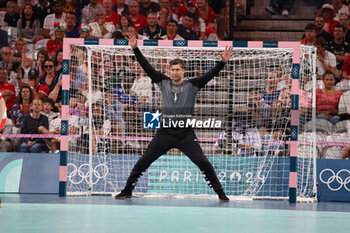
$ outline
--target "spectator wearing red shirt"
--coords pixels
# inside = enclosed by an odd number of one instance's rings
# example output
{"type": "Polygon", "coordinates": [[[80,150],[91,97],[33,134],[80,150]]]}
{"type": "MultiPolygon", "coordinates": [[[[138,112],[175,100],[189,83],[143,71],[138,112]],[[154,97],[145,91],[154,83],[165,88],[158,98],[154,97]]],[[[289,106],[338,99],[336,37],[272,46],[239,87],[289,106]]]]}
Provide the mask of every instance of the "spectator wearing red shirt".
{"type": "Polygon", "coordinates": [[[337,91],[334,89],[335,79],[335,75],[330,71],[326,71],[323,78],[324,85],[324,89],[317,89],[316,92],[316,109],[317,119],[325,119],[329,121],[334,125],[338,122],[340,121],[340,116],[338,114],[338,107],[340,98],[343,94],[341,90],[337,91]]]}
{"type": "Polygon", "coordinates": [[[55,28],[55,30],[54,39],[49,39],[47,43],[47,48],[46,48],[48,55],[50,59],[54,59],[56,55],[56,53],[59,49],[63,49],[63,39],[65,36],[65,29],[63,26],[59,26],[55,28]]]}
{"type": "Polygon", "coordinates": [[[301,44],[306,45],[311,45],[313,46],[317,36],[317,29],[316,25],[312,24],[307,24],[305,28],[305,38],[300,41],[301,44]]]}
{"type": "Polygon", "coordinates": [[[171,9],[173,15],[174,13],[175,17],[172,19],[175,19],[177,21],[182,17],[183,17],[185,13],[187,10],[185,5],[183,3],[182,5],[182,0],[171,0],[171,6],[172,4],[171,9]]]}
{"type": "Polygon", "coordinates": [[[203,19],[205,23],[206,27],[206,31],[205,33],[206,37],[209,37],[210,34],[216,34],[217,36],[217,33],[215,25],[215,14],[213,10],[208,4],[208,0],[197,0],[197,6],[199,13],[199,17],[203,19]]]}
{"type": "Polygon", "coordinates": [[[207,27],[214,28],[215,28],[215,14],[212,8],[210,6],[209,8],[208,1],[206,0],[197,0],[197,5],[199,12],[199,17],[201,17],[204,21],[207,27]]]}
{"type": "Polygon", "coordinates": [[[323,29],[327,32],[328,32],[332,37],[334,33],[334,29],[337,24],[339,24],[339,22],[333,19],[335,16],[334,12],[334,8],[332,5],[328,4],[324,4],[322,7],[322,15],[325,21],[325,24],[323,29]]]}
{"type": "Polygon", "coordinates": [[[106,22],[111,22],[117,28],[118,28],[120,15],[116,12],[112,10],[113,6],[114,5],[112,0],[104,0],[103,3],[103,7],[105,8],[106,12],[106,22]]]}
{"type": "Polygon", "coordinates": [[[138,31],[142,28],[147,26],[147,18],[143,15],[140,14],[139,11],[140,10],[138,2],[133,0],[133,1],[130,2],[129,9],[130,13],[130,17],[133,23],[137,28],[138,31]]]}
{"type": "Polygon", "coordinates": [[[1,92],[6,104],[7,112],[8,113],[9,113],[15,103],[16,99],[16,94],[14,85],[10,83],[6,82],[7,75],[4,68],[0,67],[0,92],[1,92]]]}
{"type": "Polygon", "coordinates": [[[37,70],[33,69],[29,71],[28,75],[29,81],[29,85],[33,91],[33,93],[34,97],[43,100],[47,97],[48,97],[49,92],[49,88],[48,86],[44,84],[40,84],[40,78],[39,73],[37,70]]]}

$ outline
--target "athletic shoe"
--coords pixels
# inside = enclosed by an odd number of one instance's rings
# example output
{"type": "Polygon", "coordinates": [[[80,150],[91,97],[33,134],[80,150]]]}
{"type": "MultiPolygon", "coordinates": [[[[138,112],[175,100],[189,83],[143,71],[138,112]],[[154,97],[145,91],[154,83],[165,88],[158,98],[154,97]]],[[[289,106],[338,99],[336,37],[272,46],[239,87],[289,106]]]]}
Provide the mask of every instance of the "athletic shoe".
{"type": "Polygon", "coordinates": [[[229,202],[229,199],[224,192],[220,194],[218,194],[219,200],[221,202],[229,202]]]}
{"type": "Polygon", "coordinates": [[[128,192],[124,190],[122,190],[119,194],[115,196],[115,199],[127,199],[132,197],[132,192],[128,192]]]}
{"type": "Polygon", "coordinates": [[[272,15],[277,15],[280,13],[273,8],[274,7],[269,6],[264,8],[266,9],[265,10],[272,15]]]}

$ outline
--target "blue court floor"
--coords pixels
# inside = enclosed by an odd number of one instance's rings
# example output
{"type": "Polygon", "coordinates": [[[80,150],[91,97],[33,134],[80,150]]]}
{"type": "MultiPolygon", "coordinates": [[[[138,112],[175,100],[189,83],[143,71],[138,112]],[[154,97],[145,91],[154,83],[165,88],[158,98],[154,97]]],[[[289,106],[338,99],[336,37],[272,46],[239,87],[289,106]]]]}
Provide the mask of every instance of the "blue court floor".
{"type": "Polygon", "coordinates": [[[3,206],[0,210],[0,233],[59,233],[66,232],[98,233],[102,232],[125,233],[200,233],[226,233],[231,232],[246,233],[281,233],[285,232],[312,233],[341,233],[350,232],[348,220],[350,219],[350,203],[300,203],[292,205],[285,201],[267,201],[263,200],[249,201],[232,201],[228,203],[221,203],[213,199],[206,200],[200,199],[166,199],[134,198],[126,200],[115,200],[109,196],[75,197],[60,198],[56,195],[0,194],[3,206]]]}

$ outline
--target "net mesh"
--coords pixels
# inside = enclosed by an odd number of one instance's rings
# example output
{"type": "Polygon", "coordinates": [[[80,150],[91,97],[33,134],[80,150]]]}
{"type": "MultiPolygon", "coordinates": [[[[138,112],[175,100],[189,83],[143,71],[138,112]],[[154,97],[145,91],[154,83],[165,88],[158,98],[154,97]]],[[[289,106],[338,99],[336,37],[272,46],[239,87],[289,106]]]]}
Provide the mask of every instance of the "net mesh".
{"type": "MultiPolygon", "coordinates": [[[[235,48],[235,54],[220,73],[203,88],[198,93],[193,117],[213,125],[217,123],[218,127],[196,128],[195,131],[204,153],[213,165],[226,193],[234,196],[283,198],[288,197],[289,181],[289,145],[291,126],[292,49],[263,49],[235,48]]],[[[161,111],[161,95],[158,87],[145,73],[136,60],[131,49],[125,46],[105,46],[71,45],[70,80],[69,153],[67,194],[94,193],[116,193],[122,189],[133,166],[146,148],[155,133],[155,129],[145,129],[149,112],[161,111]]],[[[182,153],[176,149],[172,149],[154,162],[137,184],[135,192],[147,194],[181,194],[210,195],[215,193],[207,185],[201,171],[182,153]]],[[[302,47],[301,51],[299,107],[299,131],[305,143],[300,143],[298,150],[298,197],[312,198],[314,193],[314,131],[309,131],[309,137],[304,137],[305,125],[312,121],[313,80],[315,73],[315,49],[310,47],[302,47]],[[305,85],[312,85],[309,89],[305,90],[305,85]]],[[[155,69],[169,76],[169,61],[178,57],[185,61],[185,77],[189,79],[203,75],[208,71],[221,59],[219,53],[223,52],[224,48],[140,47],[142,53],[155,69]]]]}

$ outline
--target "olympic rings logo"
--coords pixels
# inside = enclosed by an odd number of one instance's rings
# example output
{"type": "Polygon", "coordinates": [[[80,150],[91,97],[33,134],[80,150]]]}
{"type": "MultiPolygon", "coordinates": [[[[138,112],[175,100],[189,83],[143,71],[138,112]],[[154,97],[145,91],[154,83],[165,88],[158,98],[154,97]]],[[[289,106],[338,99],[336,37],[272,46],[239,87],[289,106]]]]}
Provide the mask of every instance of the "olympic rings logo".
{"type": "Polygon", "coordinates": [[[106,177],[109,172],[108,166],[104,164],[100,164],[96,166],[95,167],[92,171],[89,169],[91,165],[87,164],[83,164],[78,167],[74,164],[70,163],[67,164],[68,170],[69,171],[70,171],[70,167],[72,167],[72,171],[67,175],[67,177],[72,184],[79,184],[83,182],[85,180],[86,183],[89,183],[90,176],[90,172],[93,172],[92,173],[93,180],[92,185],[96,184],[98,182],[102,179],[106,178],[106,177]]]}
{"type": "Polygon", "coordinates": [[[127,44],[127,40],[125,39],[116,39],[115,41],[115,45],[126,45],[127,44]]]}
{"type": "Polygon", "coordinates": [[[177,40],[175,41],[174,42],[175,46],[185,46],[186,45],[186,41],[182,40],[177,40]]]}
{"type": "Polygon", "coordinates": [[[299,68],[296,66],[294,66],[293,69],[293,75],[296,76],[299,74],[299,68]]]}
{"type": "Polygon", "coordinates": [[[64,67],[62,67],[63,71],[61,72],[65,73],[68,73],[69,72],[68,69],[68,65],[65,61],[62,66],[64,67]]]}
{"type": "Polygon", "coordinates": [[[327,168],[322,170],[319,176],[321,182],[328,185],[327,186],[328,188],[333,191],[337,191],[341,189],[344,186],[345,189],[350,192],[350,185],[348,185],[350,182],[350,171],[346,169],[343,169],[339,170],[335,175],[335,172],[331,169],[327,168]],[[347,178],[343,179],[340,175],[342,173],[347,173],[347,178]],[[331,187],[331,184],[337,185],[335,187],[331,187]],[[327,174],[326,174],[327,172],[330,176],[328,178],[327,174]]]}

